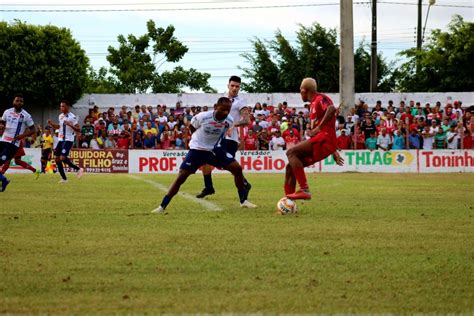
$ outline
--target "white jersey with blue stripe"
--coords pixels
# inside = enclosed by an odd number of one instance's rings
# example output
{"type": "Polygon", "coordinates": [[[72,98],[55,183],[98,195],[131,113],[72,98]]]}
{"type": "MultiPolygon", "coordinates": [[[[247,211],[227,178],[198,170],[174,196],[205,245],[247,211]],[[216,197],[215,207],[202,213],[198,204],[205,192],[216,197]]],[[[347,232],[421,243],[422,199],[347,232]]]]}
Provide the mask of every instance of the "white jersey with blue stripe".
{"type": "Polygon", "coordinates": [[[208,151],[212,151],[216,145],[220,142],[225,135],[228,128],[233,125],[233,118],[229,115],[223,120],[219,121],[214,117],[215,111],[208,111],[206,112],[202,112],[193,117],[191,121],[192,126],[197,130],[192,134],[191,140],[189,144],[190,149],[203,150],[208,151]]]}
{"type": "Polygon", "coordinates": [[[26,128],[34,126],[34,123],[32,117],[29,113],[22,109],[23,110],[19,113],[16,112],[15,108],[10,108],[5,111],[2,116],[2,120],[6,122],[5,130],[0,140],[4,142],[8,142],[18,147],[20,141],[18,140],[15,141],[14,138],[21,134],[25,132],[26,128]]]}
{"type": "Polygon", "coordinates": [[[64,123],[68,121],[69,122],[73,125],[77,125],[78,123],[78,119],[73,113],[69,112],[67,113],[61,113],[59,116],[59,140],[62,141],[72,141],[72,143],[75,139],[75,133],[73,129],[69,126],[65,124],[64,123]]]}
{"type": "MultiPolygon", "coordinates": [[[[234,122],[238,122],[241,120],[241,116],[240,111],[244,108],[248,107],[246,101],[238,96],[231,98],[232,102],[232,106],[230,112],[230,114],[234,120],[234,122]]],[[[232,128],[232,132],[231,136],[227,136],[226,138],[234,141],[238,143],[239,143],[239,134],[238,127],[232,128]]]]}

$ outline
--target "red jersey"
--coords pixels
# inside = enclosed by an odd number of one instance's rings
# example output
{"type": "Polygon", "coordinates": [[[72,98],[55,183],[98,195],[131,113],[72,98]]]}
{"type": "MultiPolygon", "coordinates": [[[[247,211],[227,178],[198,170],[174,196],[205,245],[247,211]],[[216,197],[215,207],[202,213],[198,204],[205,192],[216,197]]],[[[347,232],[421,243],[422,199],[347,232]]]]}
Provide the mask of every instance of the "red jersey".
{"type": "MultiPolygon", "coordinates": [[[[332,100],[327,96],[323,94],[317,93],[311,102],[310,107],[310,116],[311,122],[315,120],[318,127],[323,118],[329,105],[333,105],[332,100]]],[[[320,127],[321,132],[326,132],[329,136],[335,140],[336,138],[335,128],[336,116],[334,115],[325,125],[320,127]]]]}

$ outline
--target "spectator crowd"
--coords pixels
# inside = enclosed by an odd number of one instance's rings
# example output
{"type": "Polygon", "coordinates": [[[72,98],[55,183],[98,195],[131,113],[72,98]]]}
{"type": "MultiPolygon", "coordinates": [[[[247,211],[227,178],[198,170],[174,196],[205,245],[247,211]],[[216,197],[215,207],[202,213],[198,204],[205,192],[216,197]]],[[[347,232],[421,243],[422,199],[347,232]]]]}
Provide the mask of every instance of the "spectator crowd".
{"type": "MultiPolygon", "coordinates": [[[[385,106],[378,100],[372,109],[367,103],[360,101],[346,117],[338,116],[335,128],[339,149],[397,150],[402,149],[471,149],[474,120],[472,116],[472,107],[463,110],[460,100],[442,105],[440,101],[433,105],[428,103],[423,106],[418,102],[411,101],[407,104],[403,101],[396,107],[391,100],[385,106]]],[[[191,136],[189,125],[193,116],[203,111],[213,110],[205,106],[193,106],[185,108],[178,102],[172,109],[164,105],[151,106],[136,105],[132,110],[123,105],[119,111],[113,106],[102,112],[97,105],[93,107],[82,121],[81,132],[77,137],[76,147],[95,149],[108,149],[112,148],[129,149],[187,149],[191,136]]],[[[251,121],[248,126],[240,128],[241,148],[247,150],[278,150],[291,148],[299,142],[309,138],[308,133],[310,126],[308,103],[302,109],[290,108],[285,101],[275,106],[256,103],[251,112],[251,121]]],[[[26,142],[25,147],[40,147],[42,137],[37,137],[26,142]]],[[[40,131],[38,136],[43,136],[44,131],[40,131]]]]}

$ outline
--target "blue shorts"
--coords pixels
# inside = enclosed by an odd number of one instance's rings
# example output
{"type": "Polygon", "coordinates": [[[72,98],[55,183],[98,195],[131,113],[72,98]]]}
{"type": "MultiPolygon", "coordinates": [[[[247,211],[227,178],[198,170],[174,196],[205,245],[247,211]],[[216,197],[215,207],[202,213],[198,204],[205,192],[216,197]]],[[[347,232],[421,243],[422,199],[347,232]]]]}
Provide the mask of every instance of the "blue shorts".
{"type": "Polygon", "coordinates": [[[190,149],[180,167],[180,169],[191,171],[194,173],[203,165],[208,164],[219,168],[223,168],[235,161],[231,154],[225,151],[220,149],[216,149],[213,151],[206,151],[202,150],[190,149]]]}
{"type": "Polygon", "coordinates": [[[54,151],[54,155],[57,157],[62,156],[68,157],[70,151],[73,145],[73,142],[71,141],[59,141],[54,151]]]}
{"type": "Polygon", "coordinates": [[[239,146],[239,143],[233,140],[227,139],[225,139],[224,147],[226,151],[227,152],[232,155],[232,156],[234,159],[239,146]]]}
{"type": "Polygon", "coordinates": [[[9,161],[13,158],[16,153],[18,149],[18,147],[8,142],[0,141],[0,165],[2,165],[9,161]]]}

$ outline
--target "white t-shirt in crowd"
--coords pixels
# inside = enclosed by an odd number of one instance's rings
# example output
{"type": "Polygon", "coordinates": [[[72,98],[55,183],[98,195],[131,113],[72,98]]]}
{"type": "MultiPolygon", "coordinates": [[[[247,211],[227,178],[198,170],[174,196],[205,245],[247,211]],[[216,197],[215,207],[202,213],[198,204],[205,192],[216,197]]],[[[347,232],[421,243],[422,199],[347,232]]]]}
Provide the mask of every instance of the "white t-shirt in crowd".
{"type": "MultiPolygon", "coordinates": [[[[434,136],[425,136],[428,135],[425,131],[422,132],[423,140],[423,149],[425,150],[429,150],[433,149],[434,136]]],[[[429,134],[431,134],[430,132],[429,134]]]]}
{"type": "Polygon", "coordinates": [[[285,143],[284,139],[280,136],[280,137],[273,136],[269,144],[271,150],[280,150],[284,149],[285,143]]]}
{"type": "Polygon", "coordinates": [[[447,148],[450,149],[458,149],[458,142],[460,138],[459,134],[458,134],[455,132],[448,131],[447,134],[447,148]],[[449,140],[454,136],[453,140],[450,143],[449,140]]]}
{"type": "Polygon", "coordinates": [[[202,112],[193,117],[191,121],[192,126],[197,130],[192,134],[190,143],[189,144],[190,149],[212,151],[216,145],[223,137],[227,129],[233,125],[234,121],[230,115],[225,119],[221,121],[216,120],[214,116],[215,111],[209,111],[205,112],[202,112]]]}
{"type": "Polygon", "coordinates": [[[19,113],[15,112],[15,108],[11,108],[4,111],[2,116],[2,120],[6,122],[5,129],[3,134],[0,140],[4,142],[8,142],[18,147],[20,140],[13,141],[15,137],[21,134],[25,131],[27,127],[31,127],[35,125],[30,114],[24,110],[19,113]]]}
{"type": "Polygon", "coordinates": [[[392,143],[391,138],[389,134],[386,134],[384,137],[381,133],[377,138],[377,145],[380,147],[385,149],[389,149],[389,145],[392,143]]]}

